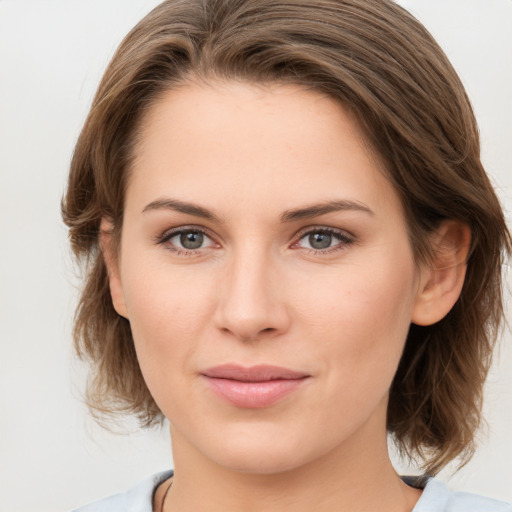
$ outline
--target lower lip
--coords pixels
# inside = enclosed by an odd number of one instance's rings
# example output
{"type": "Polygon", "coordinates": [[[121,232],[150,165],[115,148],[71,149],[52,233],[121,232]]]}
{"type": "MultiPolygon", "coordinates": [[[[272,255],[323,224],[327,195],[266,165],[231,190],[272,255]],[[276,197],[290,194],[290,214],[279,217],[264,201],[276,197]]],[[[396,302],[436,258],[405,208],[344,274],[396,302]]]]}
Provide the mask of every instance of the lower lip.
{"type": "Polygon", "coordinates": [[[248,382],[204,376],[210,388],[218,395],[235,406],[247,408],[262,408],[270,406],[274,404],[299,388],[303,385],[307,378],[274,380],[259,382],[248,382]]]}

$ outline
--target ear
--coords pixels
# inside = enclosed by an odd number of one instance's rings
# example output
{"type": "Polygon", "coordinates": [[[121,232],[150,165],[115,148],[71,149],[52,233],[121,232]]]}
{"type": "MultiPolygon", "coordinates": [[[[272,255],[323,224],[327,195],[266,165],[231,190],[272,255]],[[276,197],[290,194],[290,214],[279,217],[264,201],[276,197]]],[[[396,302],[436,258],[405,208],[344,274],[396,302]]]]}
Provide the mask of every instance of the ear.
{"type": "Polygon", "coordinates": [[[128,319],[127,310],[120,276],[118,255],[116,254],[113,239],[113,222],[109,219],[104,217],[101,221],[100,228],[100,239],[99,237],[101,251],[107,268],[110,292],[115,311],[121,316],[128,319]]]}
{"type": "Polygon", "coordinates": [[[425,265],[420,274],[420,281],[412,312],[411,321],[418,325],[426,326],[434,324],[444,318],[453,307],[460,295],[464,281],[467,265],[467,261],[471,240],[471,234],[469,226],[465,223],[454,220],[445,220],[434,233],[432,240],[433,256],[430,266],[425,265]]]}

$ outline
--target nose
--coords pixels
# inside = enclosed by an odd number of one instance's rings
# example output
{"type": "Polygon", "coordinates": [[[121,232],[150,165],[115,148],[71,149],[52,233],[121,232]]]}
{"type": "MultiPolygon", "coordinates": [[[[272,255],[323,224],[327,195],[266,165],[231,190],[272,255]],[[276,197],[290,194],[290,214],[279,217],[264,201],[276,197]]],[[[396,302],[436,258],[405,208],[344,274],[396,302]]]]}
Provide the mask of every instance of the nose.
{"type": "Polygon", "coordinates": [[[276,264],[260,249],[257,254],[254,250],[249,249],[245,251],[240,251],[234,256],[226,271],[226,277],[220,285],[217,306],[215,314],[215,324],[223,333],[228,333],[243,341],[250,341],[277,336],[285,332],[289,327],[290,319],[284,297],[285,287],[276,264]]]}

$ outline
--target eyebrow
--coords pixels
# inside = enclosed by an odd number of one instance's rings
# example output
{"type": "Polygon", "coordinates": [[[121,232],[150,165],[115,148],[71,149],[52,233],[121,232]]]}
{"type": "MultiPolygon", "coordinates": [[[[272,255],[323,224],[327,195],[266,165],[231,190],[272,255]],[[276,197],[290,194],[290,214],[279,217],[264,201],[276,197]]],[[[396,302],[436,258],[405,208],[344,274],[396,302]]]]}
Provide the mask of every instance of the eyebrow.
{"type": "Polygon", "coordinates": [[[361,211],[373,216],[374,212],[365,204],[357,201],[345,200],[331,200],[302,208],[287,210],[281,215],[281,222],[285,223],[314,217],[338,211],[361,211]]]}
{"type": "Polygon", "coordinates": [[[154,201],[145,206],[141,213],[145,213],[154,210],[167,209],[217,222],[221,223],[222,221],[219,216],[212,211],[208,209],[193,203],[170,198],[162,198],[154,201]]]}
{"type": "MultiPolygon", "coordinates": [[[[339,211],[360,211],[374,216],[374,212],[365,204],[357,201],[345,200],[331,200],[296,209],[286,210],[281,216],[281,222],[286,223],[318,216],[339,211]]],[[[170,198],[163,198],[153,201],[144,207],[141,213],[163,209],[167,209],[194,216],[202,218],[219,223],[223,222],[221,218],[213,211],[193,203],[170,198]]]]}

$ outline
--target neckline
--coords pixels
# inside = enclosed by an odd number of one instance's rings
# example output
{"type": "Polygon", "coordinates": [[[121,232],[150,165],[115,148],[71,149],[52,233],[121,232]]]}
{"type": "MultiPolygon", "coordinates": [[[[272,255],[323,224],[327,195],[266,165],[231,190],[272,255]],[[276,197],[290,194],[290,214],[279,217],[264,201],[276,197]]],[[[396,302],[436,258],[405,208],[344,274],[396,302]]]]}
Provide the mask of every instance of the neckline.
{"type": "MultiPolygon", "coordinates": [[[[437,481],[432,477],[423,473],[422,475],[401,475],[400,477],[404,483],[412,487],[423,491],[419,499],[411,512],[423,512],[423,506],[428,504],[428,502],[432,493],[430,491],[434,485],[434,483],[437,483],[438,490],[442,490],[445,486],[441,482],[437,481]]],[[[174,475],[174,470],[168,470],[154,476],[154,483],[151,495],[151,512],[162,512],[165,499],[172,485],[172,479],[174,475]],[[160,509],[156,510],[156,495],[159,488],[167,482],[169,482],[165,490],[160,503],[160,509]]]]}

